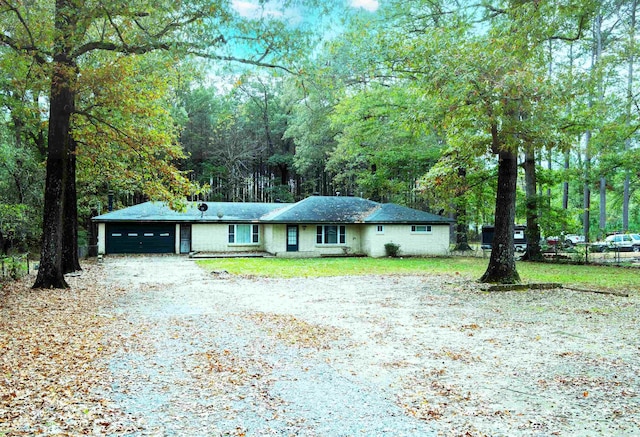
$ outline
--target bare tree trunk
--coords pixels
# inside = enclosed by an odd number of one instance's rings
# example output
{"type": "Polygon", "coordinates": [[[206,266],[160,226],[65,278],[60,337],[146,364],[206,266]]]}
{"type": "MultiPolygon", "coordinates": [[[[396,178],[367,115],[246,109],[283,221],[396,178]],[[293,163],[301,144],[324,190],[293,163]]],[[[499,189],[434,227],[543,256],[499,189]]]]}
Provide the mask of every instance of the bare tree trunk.
{"type": "Polygon", "coordinates": [[[591,190],[590,185],[591,161],[590,147],[591,133],[589,129],[585,135],[585,145],[586,149],[585,151],[584,174],[583,199],[583,231],[585,238],[585,242],[589,243],[590,225],[591,190]]]}
{"type": "Polygon", "coordinates": [[[72,137],[69,141],[68,166],[67,176],[65,182],[64,209],[63,213],[64,217],[63,230],[62,263],[63,273],[68,273],[81,270],[78,254],[78,230],[77,207],[76,174],[76,144],[72,137]]]}
{"type": "MultiPolygon", "coordinates": [[[[563,182],[563,191],[562,206],[563,210],[567,210],[569,201],[569,183],[568,179],[563,182]]],[[[570,167],[570,152],[566,151],[564,155],[564,166],[565,174],[567,174],[570,167]]]]}
{"type": "MultiPolygon", "coordinates": [[[[600,180],[600,188],[599,192],[600,196],[599,203],[599,237],[603,237],[602,236],[606,227],[606,179],[604,175],[601,175],[600,180]]],[[[596,48],[594,68],[600,61],[602,54],[602,17],[599,13],[596,19],[596,26],[595,30],[596,34],[596,48]]],[[[602,103],[604,93],[602,80],[598,78],[598,96],[597,96],[599,103],[602,103]]]]}
{"type": "MultiPolygon", "coordinates": [[[[549,174],[551,174],[553,167],[552,163],[553,157],[553,152],[551,149],[548,151],[548,155],[547,168],[549,170],[549,174]]],[[[547,207],[550,211],[551,206],[552,194],[551,187],[550,185],[547,189],[546,198],[547,207]]]]}
{"type": "Polygon", "coordinates": [[[72,228],[77,232],[77,215],[65,216],[70,208],[75,208],[75,160],[75,145],[71,137],[71,117],[75,110],[75,97],[78,72],[77,67],[71,54],[72,50],[73,31],[77,25],[77,16],[71,12],[75,10],[68,0],[56,0],[55,17],[55,26],[58,36],[54,50],[50,97],[50,106],[43,224],[43,231],[40,264],[34,288],[68,288],[64,276],[63,250],[71,244],[77,245],[77,233],[75,239],[65,242],[72,228]],[[72,205],[67,205],[67,193],[72,197],[72,205]],[[65,228],[67,221],[75,221],[69,228],[65,228]],[[69,189],[68,184],[73,184],[73,190],[69,189]]]}
{"type": "Polygon", "coordinates": [[[538,261],[542,259],[542,254],[540,244],[540,231],[538,222],[539,202],[540,197],[536,194],[536,188],[537,184],[535,154],[533,148],[527,147],[525,151],[525,160],[523,165],[525,173],[526,211],[526,216],[527,228],[526,232],[527,236],[527,250],[524,259],[531,261],[538,261]]]}
{"type": "Polygon", "coordinates": [[[628,170],[625,176],[623,191],[623,203],[622,222],[623,232],[627,232],[629,229],[629,215],[630,193],[630,182],[631,180],[630,175],[628,170]]]}
{"type": "MultiPolygon", "coordinates": [[[[455,200],[455,217],[456,222],[455,233],[456,244],[454,250],[459,251],[468,251],[472,249],[468,243],[468,224],[466,202],[465,198],[462,196],[462,192],[455,200]]],[[[466,168],[462,166],[458,168],[458,174],[462,179],[466,179],[467,172],[466,168]]]]}
{"type": "MultiPolygon", "coordinates": [[[[634,80],[635,42],[635,36],[636,16],[638,1],[634,0],[631,4],[630,16],[629,49],[628,69],[627,92],[627,106],[626,121],[627,127],[630,127],[632,120],[632,108],[634,104],[633,85],[634,80]]],[[[625,232],[629,230],[629,212],[631,175],[629,170],[626,170],[623,192],[623,209],[622,213],[623,229],[625,232]]],[[[625,152],[631,149],[631,141],[629,137],[625,142],[625,152]]]]}
{"type": "MultiPolygon", "coordinates": [[[[570,150],[565,150],[564,155],[564,160],[565,180],[563,183],[563,191],[562,206],[563,210],[567,210],[569,203],[569,180],[568,171],[570,167],[570,150]]],[[[574,59],[573,52],[573,44],[569,44],[569,66],[570,76],[573,77],[573,63],[574,59]]],[[[567,110],[571,114],[571,104],[568,104],[567,110]]],[[[578,145],[580,139],[578,137],[578,145]]]]}
{"type": "Polygon", "coordinates": [[[606,227],[606,204],[607,200],[606,191],[606,178],[602,175],[600,179],[599,200],[600,198],[599,205],[599,236],[601,237],[604,235],[606,227]]]}
{"type": "Polygon", "coordinates": [[[486,271],[480,279],[480,282],[489,283],[517,283],[521,280],[516,269],[514,253],[514,228],[516,197],[517,169],[517,154],[510,151],[499,151],[498,178],[495,217],[495,230],[490,260],[486,271]]]}
{"type": "Polygon", "coordinates": [[[64,278],[62,250],[63,246],[65,202],[65,187],[68,175],[70,132],[70,118],[74,108],[74,100],[73,81],[70,75],[75,74],[75,69],[71,60],[63,54],[58,54],[55,60],[51,91],[47,159],[42,242],[40,263],[34,288],[69,288],[64,278]]]}
{"type": "MultiPolygon", "coordinates": [[[[585,151],[584,174],[583,205],[584,212],[583,217],[583,230],[585,238],[585,242],[589,243],[590,225],[591,193],[591,163],[592,159],[591,146],[591,140],[592,132],[589,128],[585,134],[585,151]]],[[[602,47],[601,32],[602,17],[599,13],[595,18],[594,27],[594,35],[596,42],[593,48],[591,63],[590,67],[592,76],[596,74],[596,68],[600,60],[602,47]]],[[[589,108],[593,108],[593,98],[590,96],[588,104],[589,108]]],[[[600,82],[598,88],[600,88],[600,82]]]]}

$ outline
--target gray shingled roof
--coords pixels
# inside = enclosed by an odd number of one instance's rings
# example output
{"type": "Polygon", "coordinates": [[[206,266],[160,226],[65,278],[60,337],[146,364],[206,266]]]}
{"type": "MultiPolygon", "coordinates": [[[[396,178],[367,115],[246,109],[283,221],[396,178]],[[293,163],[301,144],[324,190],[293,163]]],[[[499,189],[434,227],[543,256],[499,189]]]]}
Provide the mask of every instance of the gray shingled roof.
{"type": "Polygon", "coordinates": [[[312,196],[294,204],[272,203],[206,202],[208,209],[203,214],[197,207],[204,202],[189,202],[185,212],[172,211],[164,202],[148,202],[104,214],[94,218],[95,222],[235,222],[306,223],[400,223],[445,224],[453,222],[451,219],[437,215],[394,204],[383,204],[357,197],[337,196],[312,196]]]}
{"type": "Polygon", "coordinates": [[[365,220],[366,223],[401,223],[428,224],[451,223],[455,221],[452,219],[438,215],[418,210],[395,204],[380,204],[380,207],[367,216],[365,220]]]}
{"type": "Polygon", "coordinates": [[[321,196],[313,196],[307,198],[284,209],[273,212],[264,218],[265,221],[283,223],[356,223],[363,222],[366,216],[372,212],[379,204],[375,202],[357,197],[321,196]]]}
{"type": "Polygon", "coordinates": [[[275,203],[251,203],[229,202],[189,202],[186,211],[182,212],[171,210],[164,202],[148,202],[104,214],[93,218],[98,222],[121,222],[126,221],[131,222],[135,221],[140,222],[186,222],[251,222],[260,220],[262,216],[272,211],[286,207],[289,204],[275,203]],[[207,204],[208,210],[203,213],[197,207],[202,203],[207,204]]]}

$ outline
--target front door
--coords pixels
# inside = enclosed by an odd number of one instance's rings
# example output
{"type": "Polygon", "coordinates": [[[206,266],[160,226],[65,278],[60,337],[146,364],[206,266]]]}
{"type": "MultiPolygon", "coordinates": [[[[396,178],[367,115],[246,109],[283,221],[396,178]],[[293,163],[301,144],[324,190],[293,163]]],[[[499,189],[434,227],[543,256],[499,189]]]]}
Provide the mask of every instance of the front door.
{"type": "Polygon", "coordinates": [[[191,250],[191,224],[180,224],[180,254],[188,254],[191,250]]]}
{"type": "Polygon", "coordinates": [[[287,225],[287,252],[294,252],[298,251],[299,238],[298,233],[298,225],[287,225]]]}

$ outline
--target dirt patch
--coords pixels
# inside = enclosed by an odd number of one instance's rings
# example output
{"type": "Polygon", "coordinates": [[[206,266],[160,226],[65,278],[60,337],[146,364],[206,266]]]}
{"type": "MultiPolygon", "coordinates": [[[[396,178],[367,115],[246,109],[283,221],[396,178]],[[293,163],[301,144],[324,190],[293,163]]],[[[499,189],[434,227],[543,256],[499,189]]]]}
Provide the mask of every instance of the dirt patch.
{"type": "Polygon", "coordinates": [[[123,289],[94,312],[109,323],[99,327],[105,351],[91,360],[101,381],[89,387],[89,394],[108,408],[99,411],[102,424],[111,413],[119,428],[85,425],[95,433],[120,430],[131,436],[162,435],[343,435],[596,436],[605,435],[628,436],[640,434],[640,366],[638,293],[623,297],[558,289],[491,293],[482,291],[471,279],[458,276],[389,276],[277,279],[219,277],[205,274],[190,260],[177,257],[105,258],[105,290],[123,289]]]}

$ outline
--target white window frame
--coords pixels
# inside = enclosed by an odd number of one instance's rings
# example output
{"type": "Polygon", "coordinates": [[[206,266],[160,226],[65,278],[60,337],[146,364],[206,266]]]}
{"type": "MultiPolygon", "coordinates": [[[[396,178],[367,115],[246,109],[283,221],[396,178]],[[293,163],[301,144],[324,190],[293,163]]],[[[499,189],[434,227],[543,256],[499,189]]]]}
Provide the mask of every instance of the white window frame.
{"type": "Polygon", "coordinates": [[[338,246],[346,244],[346,225],[317,225],[316,232],[316,244],[324,246],[338,246]],[[336,228],[336,238],[337,242],[333,243],[327,242],[329,235],[328,228],[336,228]]]}
{"type": "Polygon", "coordinates": [[[432,234],[432,225],[428,225],[424,224],[426,225],[411,225],[411,234],[432,234]],[[420,229],[423,228],[425,229],[420,229]]]}
{"type": "Polygon", "coordinates": [[[380,234],[381,235],[385,233],[384,229],[384,225],[376,225],[376,234],[380,234]]]}
{"type": "Polygon", "coordinates": [[[228,227],[228,241],[227,239],[229,245],[260,245],[260,229],[259,225],[255,224],[230,224],[228,227]],[[250,241],[246,242],[238,242],[237,237],[239,234],[238,227],[246,227],[250,227],[250,241]]]}

